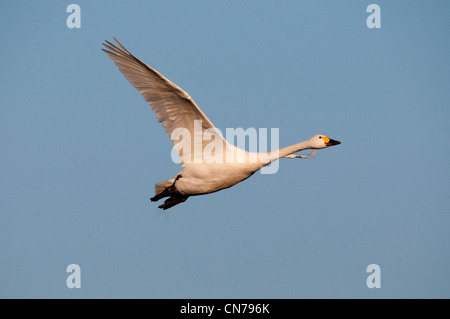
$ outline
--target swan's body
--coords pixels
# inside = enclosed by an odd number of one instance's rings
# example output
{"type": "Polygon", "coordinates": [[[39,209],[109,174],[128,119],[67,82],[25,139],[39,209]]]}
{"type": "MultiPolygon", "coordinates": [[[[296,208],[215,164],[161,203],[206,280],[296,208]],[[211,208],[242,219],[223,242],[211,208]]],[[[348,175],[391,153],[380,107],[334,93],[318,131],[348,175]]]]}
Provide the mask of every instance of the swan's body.
{"type": "Polygon", "coordinates": [[[183,195],[199,195],[211,193],[230,187],[246,179],[262,167],[260,164],[240,163],[192,163],[184,166],[180,174],[183,176],[176,181],[176,188],[179,193],[183,195]]]}
{"type": "Polygon", "coordinates": [[[177,129],[184,128],[191,134],[190,148],[182,148],[178,150],[182,166],[182,171],[174,176],[173,178],[155,185],[155,196],[150,200],[155,201],[165,197],[170,197],[159,208],[166,209],[185,201],[190,196],[212,193],[232,186],[248,178],[263,167],[281,158],[301,158],[314,157],[316,149],[324,148],[341,143],[322,135],[317,135],[306,141],[271,152],[265,153],[251,153],[229,144],[187,93],[165,78],[155,70],[129,53],[115,38],[117,46],[107,41],[104,45],[108,50],[103,49],[115,63],[130,82],[140,92],[156,114],[157,119],[162,125],[174,143],[178,140],[175,133],[177,129]],[[200,145],[195,144],[197,134],[205,134],[205,132],[212,134],[222,147],[223,152],[213,159],[205,155],[198,160],[196,151],[202,152],[209,145],[210,140],[201,140],[200,145]],[[296,155],[295,153],[305,149],[313,149],[312,153],[308,155],[296,155]]]}

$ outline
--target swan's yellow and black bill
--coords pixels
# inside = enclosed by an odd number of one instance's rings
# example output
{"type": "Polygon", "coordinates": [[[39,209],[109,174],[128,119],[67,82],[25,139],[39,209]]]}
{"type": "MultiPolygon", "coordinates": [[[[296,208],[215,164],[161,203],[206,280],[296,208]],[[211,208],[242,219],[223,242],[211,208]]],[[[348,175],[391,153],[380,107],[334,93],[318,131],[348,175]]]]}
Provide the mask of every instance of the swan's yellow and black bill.
{"type": "Polygon", "coordinates": [[[327,145],[325,146],[330,146],[337,145],[341,144],[341,142],[336,140],[330,139],[329,140],[329,141],[325,143],[327,145]]]}

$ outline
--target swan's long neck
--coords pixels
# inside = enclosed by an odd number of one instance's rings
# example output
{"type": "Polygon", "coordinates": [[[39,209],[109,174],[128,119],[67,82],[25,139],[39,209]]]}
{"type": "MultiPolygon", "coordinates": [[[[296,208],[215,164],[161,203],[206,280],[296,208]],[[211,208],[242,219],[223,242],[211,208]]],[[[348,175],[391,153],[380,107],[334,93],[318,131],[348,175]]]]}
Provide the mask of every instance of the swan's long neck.
{"type": "Polygon", "coordinates": [[[267,153],[268,159],[266,159],[267,163],[268,164],[279,159],[291,154],[298,152],[302,150],[310,148],[310,144],[308,140],[293,145],[282,148],[278,150],[267,153]]]}

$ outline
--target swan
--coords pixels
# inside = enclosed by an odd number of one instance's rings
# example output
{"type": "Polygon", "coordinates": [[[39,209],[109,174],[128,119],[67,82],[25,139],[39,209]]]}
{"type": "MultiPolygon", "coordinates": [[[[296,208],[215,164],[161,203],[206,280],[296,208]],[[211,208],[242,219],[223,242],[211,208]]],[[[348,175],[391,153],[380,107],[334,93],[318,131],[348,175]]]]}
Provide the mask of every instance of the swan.
{"type": "Polygon", "coordinates": [[[265,166],[281,158],[314,158],[317,149],[323,149],[341,143],[324,135],[316,135],[305,141],[273,151],[257,153],[245,151],[227,142],[190,96],[184,91],[147,64],[133,56],[115,37],[116,45],[106,40],[102,49],[113,61],[126,78],[141,94],[155,113],[156,117],[168,134],[174,144],[179,156],[182,170],[172,178],[155,185],[155,195],[150,201],[157,201],[163,198],[168,197],[163,204],[157,207],[165,210],[185,201],[191,196],[207,194],[231,187],[248,178],[265,166]],[[190,133],[190,140],[185,141],[190,147],[176,148],[181,137],[175,133],[181,128],[190,133]],[[198,153],[205,151],[213,135],[215,145],[221,146],[215,154],[211,153],[198,157],[198,153]],[[199,133],[203,136],[208,133],[210,139],[201,139],[199,145],[197,137],[199,133]],[[309,155],[294,154],[305,149],[312,149],[309,155]]]}

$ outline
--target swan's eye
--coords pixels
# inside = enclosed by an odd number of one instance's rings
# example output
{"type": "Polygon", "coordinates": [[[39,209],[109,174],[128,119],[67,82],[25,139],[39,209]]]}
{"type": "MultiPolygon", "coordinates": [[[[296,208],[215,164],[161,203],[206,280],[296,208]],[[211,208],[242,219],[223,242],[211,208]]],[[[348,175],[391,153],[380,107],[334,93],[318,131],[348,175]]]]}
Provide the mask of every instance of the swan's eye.
{"type": "Polygon", "coordinates": [[[322,139],[321,135],[320,137],[319,135],[319,139],[322,139]]]}

